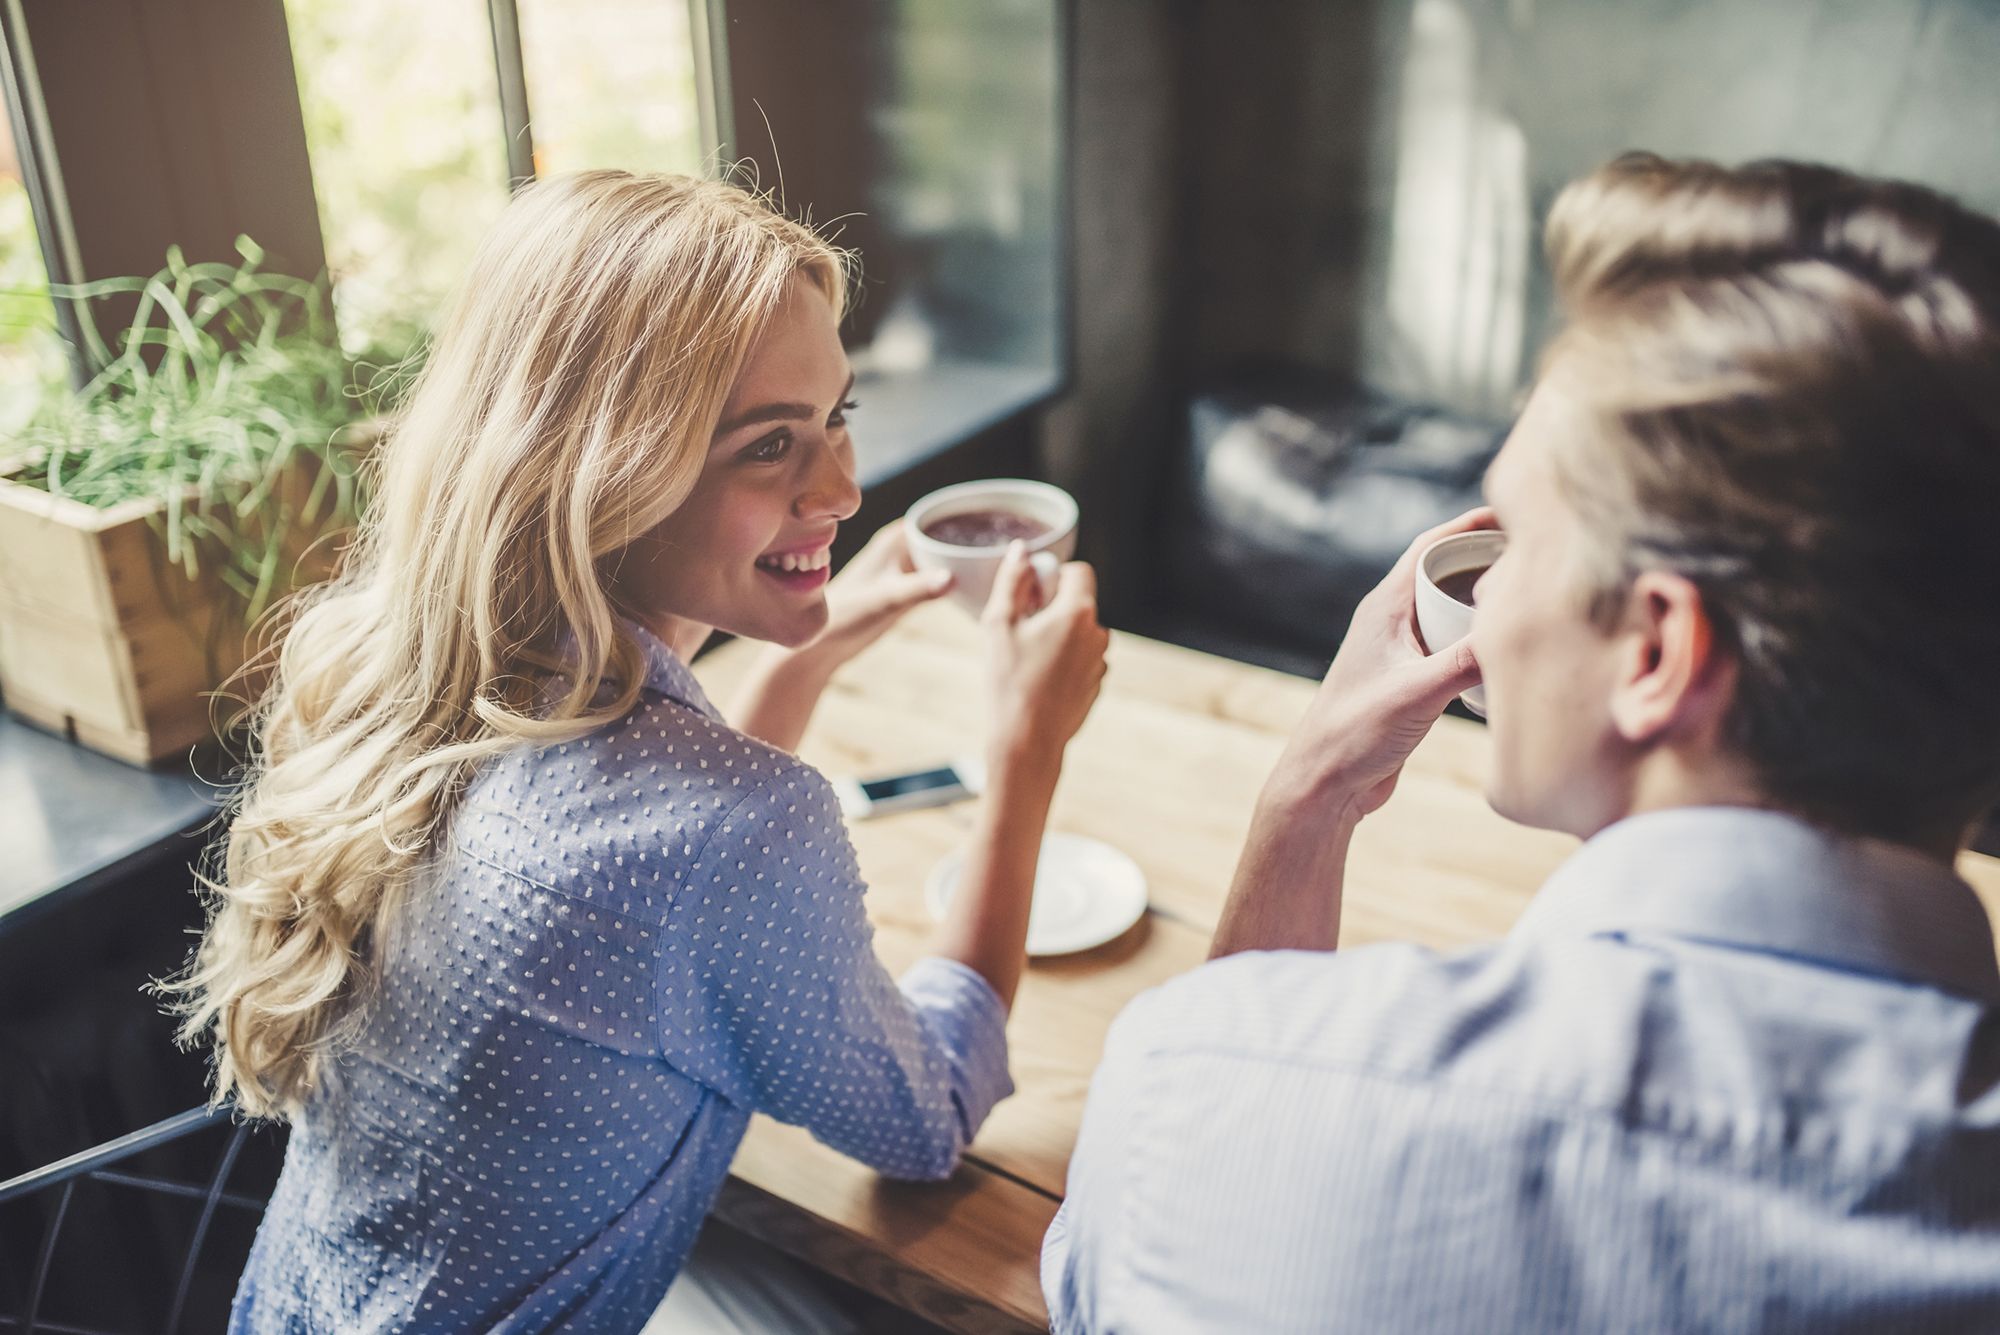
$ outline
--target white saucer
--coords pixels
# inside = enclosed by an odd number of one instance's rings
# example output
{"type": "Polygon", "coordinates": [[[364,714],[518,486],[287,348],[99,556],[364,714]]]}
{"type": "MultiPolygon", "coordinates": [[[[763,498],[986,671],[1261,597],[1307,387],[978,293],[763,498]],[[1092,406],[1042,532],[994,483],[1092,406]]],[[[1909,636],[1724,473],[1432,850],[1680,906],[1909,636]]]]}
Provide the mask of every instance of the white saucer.
{"type": "MultiPolygon", "coordinates": [[[[1027,953],[1034,956],[1060,955],[1090,949],[1117,938],[1143,915],[1147,905],[1147,889],[1143,872],[1126,854],[1099,840],[1075,834],[1054,833],[1046,835],[1041,846],[1027,936],[1027,953]]],[[[959,880],[965,855],[962,849],[949,854],[936,865],[927,880],[925,898],[932,917],[941,919],[959,880]]]]}

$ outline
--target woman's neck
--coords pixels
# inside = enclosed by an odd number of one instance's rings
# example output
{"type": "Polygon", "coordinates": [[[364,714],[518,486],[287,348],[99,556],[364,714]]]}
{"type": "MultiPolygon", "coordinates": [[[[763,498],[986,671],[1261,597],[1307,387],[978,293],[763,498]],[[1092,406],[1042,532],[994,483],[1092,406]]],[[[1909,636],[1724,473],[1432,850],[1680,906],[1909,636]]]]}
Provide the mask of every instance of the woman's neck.
{"type": "Polygon", "coordinates": [[[644,619],[643,624],[669,648],[684,663],[691,663],[697,653],[712,633],[713,628],[681,618],[664,614],[653,614],[644,619]]]}

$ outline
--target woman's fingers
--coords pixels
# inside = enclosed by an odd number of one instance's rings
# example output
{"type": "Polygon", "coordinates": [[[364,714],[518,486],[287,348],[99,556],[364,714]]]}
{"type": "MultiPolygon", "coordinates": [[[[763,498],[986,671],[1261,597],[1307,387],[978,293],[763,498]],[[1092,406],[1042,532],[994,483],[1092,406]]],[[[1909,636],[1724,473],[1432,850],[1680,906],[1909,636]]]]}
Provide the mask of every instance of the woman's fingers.
{"type": "Polygon", "coordinates": [[[1094,569],[1089,563],[1081,561],[1070,561],[1063,564],[1058,571],[1055,597],[1050,601],[1085,601],[1095,604],[1097,592],[1097,579],[1094,569]]]}
{"type": "Polygon", "coordinates": [[[951,589],[956,579],[947,571],[922,570],[899,574],[885,580],[885,592],[882,606],[885,613],[899,615],[922,603],[943,596],[951,589]]]}
{"type": "Polygon", "coordinates": [[[903,522],[899,519],[877,529],[855,556],[852,563],[865,569],[898,570],[908,571],[914,568],[908,547],[907,533],[903,522]]]}
{"type": "Polygon", "coordinates": [[[1032,609],[1032,602],[1023,610],[1024,586],[1032,580],[1032,572],[1024,544],[1017,540],[1009,544],[1003,557],[982,615],[983,621],[1004,626],[1011,624],[1032,609]]]}

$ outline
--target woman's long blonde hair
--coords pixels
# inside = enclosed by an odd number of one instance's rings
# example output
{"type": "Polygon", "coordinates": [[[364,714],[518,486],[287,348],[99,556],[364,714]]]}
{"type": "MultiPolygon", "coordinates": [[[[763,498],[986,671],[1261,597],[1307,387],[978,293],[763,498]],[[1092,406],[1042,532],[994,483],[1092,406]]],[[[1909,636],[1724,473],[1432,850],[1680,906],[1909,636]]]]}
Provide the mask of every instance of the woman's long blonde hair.
{"type": "Polygon", "coordinates": [[[718,181],[597,171],[541,181],[520,193],[477,255],[401,417],[375,458],[376,496],[339,579],[298,598],[255,718],[249,776],[239,793],[218,875],[202,878],[213,902],[207,933],[186,975],[175,981],[186,1042],[214,1039],[214,1098],[257,1116],[292,1116],[318,1085],[327,1059],[350,1035],[372,984],[372,959],[415,872],[478,766],[511,746],[565,741],[613,721],[635,706],[644,678],[643,651],[623,626],[603,566],[681,505],[696,484],[711,436],[750,344],[798,275],[843,307],[846,257],[745,190],[718,181]]]}

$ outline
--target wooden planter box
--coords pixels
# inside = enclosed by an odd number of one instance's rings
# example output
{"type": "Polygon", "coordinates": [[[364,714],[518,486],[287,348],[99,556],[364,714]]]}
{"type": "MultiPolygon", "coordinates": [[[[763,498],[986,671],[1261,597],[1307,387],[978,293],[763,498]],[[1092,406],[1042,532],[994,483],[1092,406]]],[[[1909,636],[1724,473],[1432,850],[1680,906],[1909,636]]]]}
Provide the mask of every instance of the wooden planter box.
{"type": "MultiPolygon", "coordinates": [[[[101,510],[0,476],[0,690],[10,711],[88,747],[141,766],[180,756],[230,722],[242,700],[212,696],[245,662],[247,637],[241,610],[206,560],[201,578],[192,580],[167,558],[165,543],[150,524],[164,503],[147,499],[101,510]]],[[[332,560],[325,560],[311,575],[331,574],[332,560]]],[[[248,694],[232,687],[231,698],[248,694]]]]}

